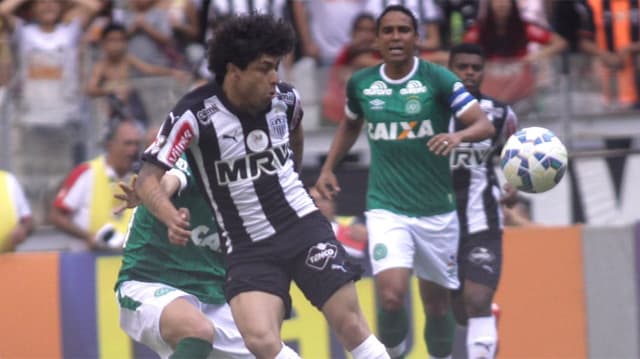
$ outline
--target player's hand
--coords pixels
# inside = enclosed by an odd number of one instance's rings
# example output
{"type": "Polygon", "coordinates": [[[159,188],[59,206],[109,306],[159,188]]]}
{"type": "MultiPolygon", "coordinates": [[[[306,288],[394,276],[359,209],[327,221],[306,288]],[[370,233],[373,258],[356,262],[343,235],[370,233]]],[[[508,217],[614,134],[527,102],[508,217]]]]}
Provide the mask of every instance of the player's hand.
{"type": "Polygon", "coordinates": [[[134,189],[136,184],[137,178],[137,174],[132,176],[130,180],[129,185],[123,182],[119,182],[118,185],[122,190],[123,192],[121,195],[120,193],[114,194],[114,198],[124,201],[124,203],[120,205],[113,211],[114,215],[119,215],[126,209],[130,208],[134,208],[140,204],[141,202],[134,189]]]}
{"type": "Polygon", "coordinates": [[[177,215],[168,223],[166,223],[168,230],[168,238],[171,243],[176,245],[185,246],[191,237],[190,224],[189,222],[190,216],[189,210],[186,208],[179,208],[177,211],[177,215]]]}
{"type": "Polygon", "coordinates": [[[503,186],[503,193],[500,199],[500,203],[508,207],[508,208],[512,208],[517,202],[517,190],[511,185],[507,183],[503,186]]]}
{"type": "Polygon", "coordinates": [[[323,198],[328,199],[334,199],[340,191],[340,188],[337,179],[335,175],[332,171],[322,171],[320,174],[314,187],[323,198]]]}
{"type": "Polygon", "coordinates": [[[428,149],[438,155],[448,156],[452,149],[458,146],[461,141],[460,137],[454,133],[441,133],[431,137],[427,143],[428,149]]]}

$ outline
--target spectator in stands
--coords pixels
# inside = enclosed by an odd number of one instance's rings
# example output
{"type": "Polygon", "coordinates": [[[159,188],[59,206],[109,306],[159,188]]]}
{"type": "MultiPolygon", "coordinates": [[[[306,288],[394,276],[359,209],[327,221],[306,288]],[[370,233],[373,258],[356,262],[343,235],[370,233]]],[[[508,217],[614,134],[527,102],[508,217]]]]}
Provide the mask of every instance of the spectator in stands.
{"type": "Polygon", "coordinates": [[[333,63],[339,52],[350,40],[350,29],[356,16],[363,11],[366,0],[292,0],[292,13],[302,47],[302,55],[316,60],[320,66],[328,67],[333,63]]]}
{"type": "Polygon", "coordinates": [[[626,107],[640,107],[640,102],[638,98],[640,66],[638,62],[638,53],[640,53],[640,31],[638,27],[640,16],[637,2],[626,0],[587,0],[593,12],[594,30],[595,39],[600,50],[615,52],[621,56],[623,63],[622,69],[601,68],[598,72],[607,104],[626,107]]]}
{"type": "MultiPolygon", "coordinates": [[[[57,0],[28,1],[24,0],[5,0],[0,3],[0,16],[12,35],[15,46],[15,56],[18,67],[15,74],[16,86],[12,87],[11,98],[14,103],[11,115],[11,154],[13,161],[13,170],[30,195],[45,198],[51,194],[63,176],[77,162],[83,160],[82,123],[80,88],[79,46],[83,30],[100,7],[98,0],[72,0],[67,3],[57,0]],[[29,15],[28,21],[14,15],[24,8],[29,15]]],[[[34,216],[37,222],[43,215],[41,206],[34,206],[34,216]]]]}
{"type": "Polygon", "coordinates": [[[136,73],[145,75],[164,76],[173,76],[182,81],[186,80],[189,74],[170,68],[146,63],[127,52],[127,31],[122,25],[114,24],[109,24],[104,29],[101,36],[102,57],[94,64],[86,89],[87,94],[92,97],[107,96],[110,101],[110,109],[108,117],[133,118],[145,124],[148,123],[146,111],[140,95],[132,85],[132,79],[136,73]]]}
{"type": "Polygon", "coordinates": [[[362,68],[375,65],[381,62],[381,58],[375,48],[376,30],[376,20],[370,13],[361,13],[353,21],[351,35],[351,41],[343,47],[332,66],[329,76],[328,83],[323,96],[323,114],[325,118],[334,122],[338,122],[343,119],[345,102],[345,88],[346,82],[353,72],[362,68]]]}
{"type": "Polygon", "coordinates": [[[440,40],[441,48],[446,50],[462,42],[462,37],[465,31],[474,23],[478,16],[478,10],[479,4],[477,0],[440,0],[435,3],[439,6],[441,14],[441,20],[439,28],[440,40]]]}
{"type": "Polygon", "coordinates": [[[172,29],[168,9],[160,6],[158,0],[129,0],[129,9],[124,11],[122,15],[123,21],[127,29],[129,37],[129,45],[128,49],[131,54],[147,63],[166,67],[179,64],[182,60],[180,56],[175,49],[172,37],[172,29]]]}
{"type": "Polygon", "coordinates": [[[108,128],[105,137],[106,153],[76,167],[65,180],[54,201],[50,213],[50,220],[53,225],[74,237],[84,240],[87,248],[94,249],[101,249],[108,248],[117,249],[121,247],[131,214],[131,210],[127,210],[118,215],[114,214],[114,209],[118,208],[120,202],[113,197],[120,190],[117,185],[120,181],[127,183],[133,174],[133,167],[139,156],[141,142],[143,138],[143,131],[137,122],[126,120],[124,121],[114,121],[108,128]]]}
{"type": "Polygon", "coordinates": [[[593,21],[593,12],[590,6],[586,0],[565,0],[563,1],[553,1],[551,12],[551,23],[556,32],[568,41],[569,48],[572,53],[581,52],[597,57],[606,67],[613,70],[622,68],[623,64],[622,57],[614,51],[609,51],[607,48],[599,47],[595,40],[595,25],[593,21]]]}
{"type": "Polygon", "coordinates": [[[543,27],[527,21],[522,18],[516,0],[489,0],[486,12],[464,35],[463,42],[479,43],[485,50],[488,62],[485,71],[485,79],[482,92],[508,103],[512,103],[533,95],[535,88],[535,78],[531,65],[557,54],[565,49],[567,45],[565,40],[557,34],[543,27]],[[538,43],[544,45],[542,49],[535,51],[528,51],[529,43],[538,43]]]}
{"type": "Polygon", "coordinates": [[[34,225],[32,220],[30,207],[23,190],[16,178],[11,173],[0,170],[0,213],[3,217],[0,221],[0,253],[11,252],[15,250],[17,245],[25,241],[28,235],[33,231],[34,225]]]}

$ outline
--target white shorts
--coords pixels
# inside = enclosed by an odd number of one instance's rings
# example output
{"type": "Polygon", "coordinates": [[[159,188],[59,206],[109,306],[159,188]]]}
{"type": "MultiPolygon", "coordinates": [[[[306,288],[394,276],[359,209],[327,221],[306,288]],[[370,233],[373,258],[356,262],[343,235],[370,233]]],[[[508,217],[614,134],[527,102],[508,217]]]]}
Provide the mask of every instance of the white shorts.
{"type": "Polygon", "coordinates": [[[443,214],[425,217],[410,217],[393,213],[389,211],[380,209],[375,209],[366,212],[367,226],[369,241],[369,251],[373,274],[392,268],[413,268],[418,278],[436,283],[446,288],[457,289],[459,285],[457,262],[457,254],[459,239],[459,225],[456,211],[443,214]]]}
{"type": "Polygon", "coordinates": [[[213,349],[208,358],[241,359],[255,358],[246,347],[240,333],[233,320],[229,304],[218,305],[208,304],[200,302],[197,297],[180,290],[164,284],[135,281],[125,281],[120,285],[116,294],[116,298],[120,307],[120,326],[132,339],[148,346],[163,358],[167,358],[173,353],[173,349],[162,338],[159,327],[161,313],[165,307],[175,299],[184,298],[205,314],[215,325],[213,349]],[[141,304],[134,310],[124,308],[120,302],[125,297],[141,304]]]}

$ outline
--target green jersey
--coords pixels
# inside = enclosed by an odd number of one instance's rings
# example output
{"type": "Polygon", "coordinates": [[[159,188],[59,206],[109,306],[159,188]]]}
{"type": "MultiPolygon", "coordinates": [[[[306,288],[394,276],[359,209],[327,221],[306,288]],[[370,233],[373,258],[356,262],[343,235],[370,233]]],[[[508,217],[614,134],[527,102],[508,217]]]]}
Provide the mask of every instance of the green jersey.
{"type": "Polygon", "coordinates": [[[137,206],[133,215],[125,244],[122,264],[116,284],[116,288],[124,281],[131,280],[163,283],[182,290],[197,297],[203,303],[220,304],[225,302],[223,291],[225,271],[220,240],[212,213],[191,175],[187,162],[181,157],[172,170],[179,176],[184,175],[183,180],[186,176],[186,186],[174,195],[171,199],[176,208],[184,207],[190,209],[191,239],[184,247],[171,244],[168,239],[167,228],[160,220],[156,219],[144,205],[137,206]]]}
{"type": "Polygon", "coordinates": [[[384,74],[384,64],[360,70],[351,77],[347,84],[347,99],[346,114],[349,119],[365,118],[371,157],[367,195],[367,209],[386,209],[392,212],[413,217],[436,215],[456,210],[448,157],[436,155],[427,148],[426,143],[435,134],[448,132],[448,126],[452,113],[460,115],[476,100],[466,90],[458,78],[444,67],[415,58],[413,70],[402,79],[392,80],[384,74]]]}

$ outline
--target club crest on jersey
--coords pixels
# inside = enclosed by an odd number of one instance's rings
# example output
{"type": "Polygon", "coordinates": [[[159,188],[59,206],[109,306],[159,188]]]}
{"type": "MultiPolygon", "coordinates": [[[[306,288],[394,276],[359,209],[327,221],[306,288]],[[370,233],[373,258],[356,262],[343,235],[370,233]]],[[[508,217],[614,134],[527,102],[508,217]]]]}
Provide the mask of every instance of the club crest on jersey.
{"type": "Polygon", "coordinates": [[[384,109],[385,101],[381,100],[376,98],[376,99],[369,101],[371,111],[372,110],[382,110],[384,109]]]}
{"type": "Polygon", "coordinates": [[[268,147],[269,141],[267,134],[261,130],[257,129],[250,132],[246,138],[246,144],[249,149],[253,152],[259,152],[263,151],[268,147]]]}
{"type": "Polygon", "coordinates": [[[272,139],[284,139],[288,131],[287,120],[286,114],[283,112],[278,112],[267,115],[267,122],[270,135],[272,139]]]}
{"type": "Polygon", "coordinates": [[[411,99],[406,102],[405,107],[405,112],[408,114],[416,114],[420,112],[422,108],[420,101],[416,99],[411,99]]]}
{"type": "Polygon", "coordinates": [[[326,267],[330,260],[336,257],[338,252],[338,248],[334,244],[328,243],[319,243],[309,249],[307,257],[305,262],[307,266],[320,271],[326,267]]]}
{"type": "Polygon", "coordinates": [[[382,81],[379,80],[372,83],[369,88],[363,90],[363,94],[369,96],[388,96],[392,95],[393,91],[393,90],[388,88],[386,83],[382,81]]]}
{"type": "Polygon", "coordinates": [[[410,80],[404,88],[400,89],[400,94],[403,95],[411,95],[425,93],[427,92],[427,87],[423,85],[420,81],[416,80],[410,80]]]}
{"type": "Polygon", "coordinates": [[[203,109],[198,111],[196,115],[197,118],[200,123],[205,124],[209,122],[210,121],[210,117],[219,111],[217,105],[213,104],[212,105],[203,109]]]}

